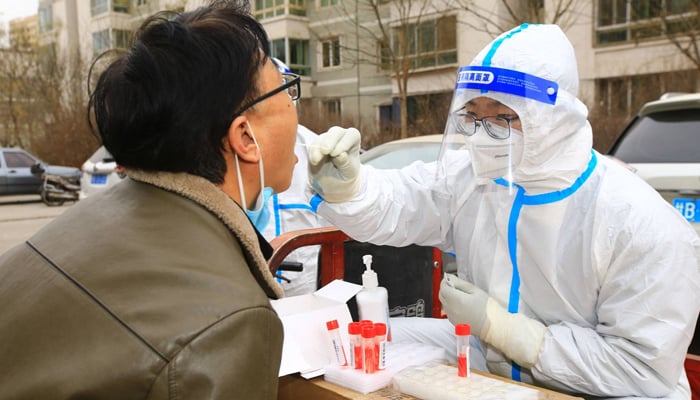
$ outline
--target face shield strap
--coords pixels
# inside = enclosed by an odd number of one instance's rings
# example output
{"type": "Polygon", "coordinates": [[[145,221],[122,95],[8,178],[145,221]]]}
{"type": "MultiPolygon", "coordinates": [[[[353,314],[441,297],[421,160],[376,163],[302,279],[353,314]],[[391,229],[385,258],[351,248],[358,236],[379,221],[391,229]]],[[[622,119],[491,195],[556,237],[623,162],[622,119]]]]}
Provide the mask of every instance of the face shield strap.
{"type": "Polygon", "coordinates": [[[547,104],[554,105],[558,94],[558,83],[532,75],[518,71],[500,68],[479,66],[466,66],[459,69],[457,82],[455,90],[458,93],[465,89],[476,90],[480,90],[483,94],[492,91],[515,95],[547,104]]]}

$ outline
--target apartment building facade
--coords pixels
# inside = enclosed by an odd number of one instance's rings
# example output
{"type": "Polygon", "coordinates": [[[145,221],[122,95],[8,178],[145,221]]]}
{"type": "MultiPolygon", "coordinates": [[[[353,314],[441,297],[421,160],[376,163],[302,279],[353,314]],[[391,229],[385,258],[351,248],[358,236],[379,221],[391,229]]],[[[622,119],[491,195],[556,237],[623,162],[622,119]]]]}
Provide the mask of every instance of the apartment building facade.
{"type": "MultiPolygon", "coordinates": [[[[446,0],[418,2],[409,10],[401,8],[397,0],[251,0],[251,10],[268,31],[272,54],[302,76],[302,96],[299,107],[303,122],[318,130],[337,124],[359,126],[372,145],[395,134],[400,115],[399,98],[406,92],[411,135],[442,132],[458,66],[467,64],[499,31],[496,26],[511,27],[507,6],[536,6],[541,21],[550,22],[558,6],[568,3],[568,17],[559,21],[575,47],[581,80],[579,97],[598,115],[609,113],[630,117],[642,103],[669,91],[699,91],[700,85],[699,68],[665,37],[665,30],[674,29],[683,41],[684,28],[679,21],[698,21],[697,1],[656,1],[604,0],[565,2],[561,0],[519,1],[446,0]],[[391,67],[392,55],[399,54],[409,67],[405,82],[391,67]],[[399,43],[408,43],[406,50],[400,50],[399,43]]],[[[40,0],[38,13],[40,41],[53,43],[62,51],[79,50],[88,60],[108,48],[126,46],[134,30],[147,15],[162,9],[189,10],[203,4],[208,0],[40,0]]]]}

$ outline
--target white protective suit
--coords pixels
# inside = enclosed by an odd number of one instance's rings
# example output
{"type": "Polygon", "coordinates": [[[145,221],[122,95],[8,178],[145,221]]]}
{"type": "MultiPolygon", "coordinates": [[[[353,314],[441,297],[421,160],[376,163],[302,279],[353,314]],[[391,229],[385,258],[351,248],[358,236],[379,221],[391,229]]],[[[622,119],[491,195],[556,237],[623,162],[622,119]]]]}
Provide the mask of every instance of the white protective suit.
{"type": "MultiPolygon", "coordinates": [[[[537,362],[529,371],[512,365],[498,350],[483,343],[490,372],[562,391],[602,397],[652,397],[690,399],[683,363],[700,308],[700,239],[680,214],[661,198],[657,192],[630,171],[592,150],[592,135],[585,106],[576,98],[579,80],[573,48],[559,27],[551,25],[530,25],[517,28],[500,36],[478,55],[471,65],[482,65],[486,57],[492,67],[521,71],[558,83],[559,91],[555,105],[529,100],[510,103],[521,119],[524,144],[522,160],[514,168],[512,178],[515,186],[508,188],[502,180],[476,183],[467,151],[459,162],[447,163],[442,174],[439,163],[416,163],[401,170],[376,170],[367,166],[361,166],[359,192],[350,202],[318,204],[317,212],[357,240],[397,246],[417,243],[456,253],[459,277],[477,285],[503,306],[545,324],[546,331],[537,362]]],[[[482,95],[507,100],[509,95],[488,92],[482,95]]]]}
{"type": "MultiPolygon", "coordinates": [[[[308,203],[305,191],[308,185],[307,171],[308,159],[306,148],[302,146],[295,146],[295,153],[299,159],[294,168],[291,185],[286,191],[273,195],[267,205],[270,209],[271,218],[269,223],[262,234],[268,241],[284,233],[295,230],[329,226],[330,224],[312,210],[308,203]]],[[[310,293],[317,289],[317,278],[319,246],[307,246],[296,249],[286,257],[284,261],[298,262],[303,264],[302,272],[290,271],[281,271],[277,272],[291,281],[289,282],[278,277],[278,281],[285,290],[285,296],[291,296],[310,293]]],[[[302,125],[298,125],[296,142],[303,144],[313,143],[317,138],[317,134],[302,125]]]]}

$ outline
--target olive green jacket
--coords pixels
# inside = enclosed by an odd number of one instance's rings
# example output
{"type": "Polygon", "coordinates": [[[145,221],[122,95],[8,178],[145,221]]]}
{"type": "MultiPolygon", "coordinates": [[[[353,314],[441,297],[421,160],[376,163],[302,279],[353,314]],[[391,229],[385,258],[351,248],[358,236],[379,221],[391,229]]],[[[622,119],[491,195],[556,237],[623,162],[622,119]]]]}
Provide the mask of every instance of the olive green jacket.
{"type": "Polygon", "coordinates": [[[100,194],[79,202],[27,241],[0,256],[0,399],[186,399],[275,399],[283,338],[282,324],[267,299],[281,297],[283,292],[268,269],[254,229],[240,207],[215,185],[192,175],[131,171],[129,179],[100,194]]]}

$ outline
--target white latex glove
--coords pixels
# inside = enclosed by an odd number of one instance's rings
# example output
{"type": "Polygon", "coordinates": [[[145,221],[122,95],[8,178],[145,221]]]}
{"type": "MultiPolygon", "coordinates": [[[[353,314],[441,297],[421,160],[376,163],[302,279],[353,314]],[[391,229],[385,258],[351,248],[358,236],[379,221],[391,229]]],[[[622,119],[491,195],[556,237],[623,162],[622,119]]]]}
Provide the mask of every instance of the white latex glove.
{"type": "Polygon", "coordinates": [[[314,143],[309,146],[308,153],[308,161],[309,181],[314,190],[326,201],[333,203],[349,201],[357,194],[360,184],[359,174],[360,168],[359,154],[360,144],[360,132],[354,128],[345,129],[335,126],[325,133],[321,134],[314,143]]]}
{"type": "Polygon", "coordinates": [[[444,277],[441,283],[439,297],[448,318],[453,324],[466,323],[471,325],[472,332],[484,341],[499,349],[508,357],[523,367],[530,369],[537,363],[543,340],[547,329],[544,324],[520,314],[511,314],[495,300],[478,287],[453,275],[448,277],[452,285],[444,277]]]}

